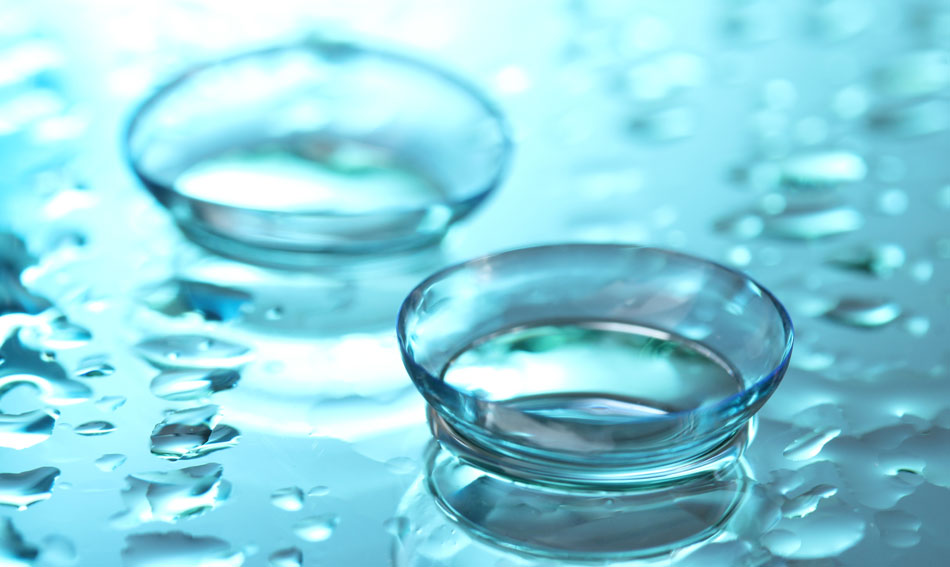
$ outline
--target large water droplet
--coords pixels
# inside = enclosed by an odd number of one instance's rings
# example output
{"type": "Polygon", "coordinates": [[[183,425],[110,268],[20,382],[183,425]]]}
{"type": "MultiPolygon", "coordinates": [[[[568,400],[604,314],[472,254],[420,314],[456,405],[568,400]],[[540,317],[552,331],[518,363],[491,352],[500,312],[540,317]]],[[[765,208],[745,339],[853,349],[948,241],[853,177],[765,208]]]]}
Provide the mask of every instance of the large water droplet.
{"type": "Polygon", "coordinates": [[[248,347],[222,340],[201,335],[183,334],[150,338],[139,343],[134,347],[137,353],[152,364],[162,368],[237,368],[249,362],[253,357],[252,351],[248,347]]]}
{"type": "Polygon", "coordinates": [[[875,70],[872,81],[875,89],[884,96],[910,98],[934,94],[950,86],[950,55],[941,49],[906,53],[887,62],[875,70]]]}
{"type": "Polygon", "coordinates": [[[95,461],[95,465],[104,472],[110,472],[114,471],[123,464],[126,462],[126,456],[122,454],[106,454],[103,455],[95,461]]]}
{"type": "Polygon", "coordinates": [[[829,430],[817,430],[798,438],[787,446],[783,453],[785,457],[791,460],[799,461],[811,459],[818,455],[822,448],[841,433],[841,429],[831,429],[829,430]]]}
{"type": "Polygon", "coordinates": [[[294,524],[293,529],[294,533],[300,538],[306,541],[313,542],[318,542],[328,540],[333,534],[334,530],[339,523],[340,519],[337,514],[329,513],[303,519],[294,524]]]}
{"type": "Polygon", "coordinates": [[[116,429],[115,425],[109,422],[99,420],[97,421],[92,421],[81,424],[74,428],[74,432],[80,435],[87,436],[95,436],[104,435],[112,432],[116,429]]]}
{"type": "Polygon", "coordinates": [[[271,502],[278,508],[288,511],[297,511],[303,509],[304,496],[303,491],[297,487],[287,487],[274,491],[271,495],[271,502]]]}
{"type": "Polygon", "coordinates": [[[33,567],[39,552],[38,548],[28,544],[24,540],[22,536],[15,528],[10,518],[2,518],[0,521],[0,565],[7,567],[33,567]]]}
{"type": "Polygon", "coordinates": [[[176,522],[182,519],[200,515],[221,505],[230,496],[230,483],[222,479],[223,469],[220,464],[211,463],[203,465],[170,471],[159,471],[126,476],[128,487],[121,495],[128,509],[113,518],[114,526],[121,528],[127,528],[151,521],[176,522]]]}
{"type": "Polygon", "coordinates": [[[15,449],[24,449],[40,443],[48,439],[52,433],[55,424],[60,415],[57,410],[43,409],[16,415],[8,415],[0,414],[0,447],[15,449]]]}
{"type": "Polygon", "coordinates": [[[294,547],[281,549],[274,552],[267,558],[271,567],[301,567],[303,563],[303,554],[298,548],[294,547]]]}
{"type": "Polygon", "coordinates": [[[899,305],[892,301],[877,298],[843,298],[834,307],[825,314],[829,319],[852,326],[869,328],[882,326],[892,322],[900,316],[902,311],[899,305]]]}
{"type": "Polygon", "coordinates": [[[170,412],[163,421],[156,425],[151,435],[151,454],[170,460],[189,459],[198,458],[213,452],[237,445],[240,434],[238,430],[228,425],[218,425],[219,417],[217,405],[207,405],[199,407],[170,412]]]}
{"type": "Polygon", "coordinates": [[[38,389],[42,400],[51,405],[67,405],[80,403],[89,399],[92,395],[92,391],[86,384],[69,378],[63,368],[55,362],[44,359],[41,353],[27,348],[15,336],[11,336],[0,348],[0,354],[6,361],[0,368],[0,392],[4,392],[21,384],[29,384],[38,389]]]}
{"type": "Polygon", "coordinates": [[[831,485],[821,484],[793,498],[790,498],[782,507],[783,514],[787,517],[803,517],[808,515],[815,511],[822,499],[830,498],[838,492],[837,488],[831,485]]]}
{"type": "Polygon", "coordinates": [[[213,537],[197,537],[178,531],[159,533],[148,533],[131,535],[126,537],[126,546],[121,553],[124,567],[171,567],[175,566],[202,567],[241,567],[244,563],[244,552],[233,550],[226,541],[213,537]]]}
{"type": "Polygon", "coordinates": [[[813,187],[820,188],[837,186],[842,184],[862,181],[867,173],[867,166],[863,158],[855,153],[843,150],[826,150],[799,154],[788,158],[782,163],[782,179],[784,183],[798,187],[813,187]]]}
{"type": "Polygon", "coordinates": [[[158,397],[172,401],[182,401],[203,399],[217,392],[234,388],[240,379],[240,375],[237,371],[229,369],[216,369],[211,371],[203,370],[187,370],[165,371],[154,378],[150,385],[151,392],[158,397]]]}
{"type": "Polygon", "coordinates": [[[32,505],[50,498],[54,482],[60,474],[60,470],[54,467],[42,467],[20,473],[8,473],[0,474],[0,505],[11,506],[23,510],[32,505]]]}
{"type": "Polygon", "coordinates": [[[835,266],[851,270],[858,271],[881,277],[886,277],[891,275],[905,264],[906,255],[902,247],[896,244],[884,243],[886,244],[862,245],[840,251],[829,258],[829,263],[835,266]]]}

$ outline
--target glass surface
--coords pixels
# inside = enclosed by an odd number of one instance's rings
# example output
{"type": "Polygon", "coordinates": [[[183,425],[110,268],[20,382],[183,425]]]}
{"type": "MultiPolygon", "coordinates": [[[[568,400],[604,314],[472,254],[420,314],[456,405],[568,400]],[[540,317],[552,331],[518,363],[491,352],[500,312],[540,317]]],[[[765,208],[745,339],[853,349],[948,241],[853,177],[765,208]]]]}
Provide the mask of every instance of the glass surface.
{"type": "Polygon", "coordinates": [[[397,329],[404,362],[417,387],[448,428],[478,448],[478,463],[519,476],[551,482],[607,484],[663,480],[703,470],[774,391],[787,368],[792,346],[792,326],[784,307],[768,292],[742,274],[704,260],[659,249],[630,246],[588,244],[527,248],[476,259],[440,272],[416,287],[402,306],[397,329]],[[492,451],[499,453],[499,463],[490,462],[492,451]]]}
{"type": "Polygon", "coordinates": [[[246,53],[189,70],[146,100],[131,120],[127,134],[127,155],[137,175],[192,239],[217,252],[265,265],[302,266],[331,262],[319,253],[391,252],[438,242],[449,226],[475,209],[502,179],[512,146],[502,114],[481,93],[442,69],[396,53],[338,41],[313,39],[293,45],[246,53]]]}
{"type": "MultiPolygon", "coordinates": [[[[0,0],[0,364],[0,563],[38,567],[132,567],[204,564],[250,567],[562,567],[609,563],[632,567],[872,567],[944,565],[948,556],[950,409],[947,296],[950,285],[950,184],[946,1],[937,0],[550,2],[545,0],[286,2],[0,0]],[[796,348],[783,382],[755,417],[754,435],[720,489],[675,497],[663,486],[653,516],[635,511],[650,498],[631,498],[627,516],[612,516],[608,505],[566,508],[586,514],[575,528],[534,485],[513,487],[443,451],[430,467],[425,404],[405,373],[393,327],[399,304],[417,283],[445,265],[511,248],[577,240],[639,244],[684,251],[746,272],[780,298],[795,322],[796,348]],[[199,65],[309,36],[315,29],[410,53],[466,78],[508,115],[518,148],[505,181],[468,220],[452,225],[439,250],[282,270],[220,258],[184,238],[173,218],[131,173],[120,143],[131,115],[165,81],[199,65]],[[613,559],[555,558],[570,548],[598,550],[619,551],[613,559]],[[493,508],[477,501],[500,493],[511,497],[493,508]]],[[[545,485],[555,495],[577,490],[545,485]]]]}

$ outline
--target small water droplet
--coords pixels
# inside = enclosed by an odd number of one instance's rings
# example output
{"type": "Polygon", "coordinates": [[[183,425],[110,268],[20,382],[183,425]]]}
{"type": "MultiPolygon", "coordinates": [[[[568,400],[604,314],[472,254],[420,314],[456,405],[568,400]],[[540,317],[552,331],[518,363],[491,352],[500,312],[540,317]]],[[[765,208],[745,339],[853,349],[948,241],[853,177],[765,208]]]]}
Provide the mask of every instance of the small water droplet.
{"type": "Polygon", "coordinates": [[[271,501],[274,506],[283,510],[290,511],[297,511],[302,509],[304,505],[304,496],[303,491],[299,488],[294,486],[278,489],[271,494],[271,501]]]}
{"type": "Polygon", "coordinates": [[[16,530],[10,518],[2,518],[0,521],[0,561],[3,561],[2,565],[13,567],[32,567],[39,553],[39,549],[37,547],[27,544],[20,533],[16,530]]]}
{"type": "Polygon", "coordinates": [[[782,165],[782,179],[785,184],[796,187],[824,188],[862,181],[867,173],[867,165],[864,159],[855,153],[843,150],[825,150],[797,154],[786,159],[782,165]]]}
{"type": "Polygon", "coordinates": [[[909,198],[906,192],[899,189],[894,188],[885,191],[878,196],[877,203],[877,207],[879,211],[885,214],[895,216],[905,213],[909,205],[909,198]]]}
{"type": "Polygon", "coordinates": [[[121,555],[124,567],[171,567],[176,565],[202,567],[241,567],[244,563],[244,552],[233,550],[227,542],[215,537],[197,537],[178,531],[159,533],[159,532],[130,535],[126,537],[126,547],[122,550],[121,555]]]}
{"type": "Polygon", "coordinates": [[[103,455],[95,461],[95,465],[104,472],[110,472],[114,471],[119,467],[126,462],[126,456],[121,454],[107,454],[103,455]]]}
{"type": "Polygon", "coordinates": [[[240,379],[240,375],[237,371],[229,369],[216,369],[211,371],[205,370],[178,370],[162,372],[151,381],[150,390],[155,396],[172,401],[187,401],[204,399],[215,393],[234,388],[240,379]]]}
{"type": "Polygon", "coordinates": [[[207,405],[168,413],[162,421],[154,427],[150,438],[152,454],[171,461],[199,458],[211,453],[236,445],[240,437],[239,431],[229,425],[218,425],[219,417],[218,406],[207,405]]]}
{"type": "Polygon", "coordinates": [[[20,450],[36,445],[48,439],[51,435],[56,422],[60,414],[57,410],[43,409],[15,415],[0,414],[0,447],[20,450]]]}
{"type": "Polygon", "coordinates": [[[791,460],[798,461],[808,460],[817,456],[826,444],[840,435],[841,429],[830,429],[828,430],[816,430],[798,438],[787,446],[783,453],[785,457],[791,460]]]}
{"type": "Polygon", "coordinates": [[[330,491],[329,487],[321,485],[319,485],[310,489],[307,493],[307,497],[322,497],[328,495],[330,491]]]}
{"type": "Polygon", "coordinates": [[[222,479],[223,467],[215,462],[176,470],[143,473],[126,476],[128,486],[121,494],[127,510],[112,517],[114,527],[122,529],[129,528],[151,521],[159,521],[174,523],[182,519],[198,516],[216,508],[225,502],[230,494],[230,483],[222,479]]]}
{"type": "Polygon", "coordinates": [[[884,243],[885,244],[861,245],[840,251],[829,258],[829,263],[837,267],[862,272],[881,277],[888,277],[904,265],[906,255],[902,247],[896,244],[884,243]]]}
{"type": "Polygon", "coordinates": [[[96,406],[101,410],[110,412],[115,411],[126,403],[127,399],[122,396],[103,396],[95,402],[96,406]]]}
{"type": "Polygon", "coordinates": [[[106,421],[97,420],[83,423],[74,428],[74,433],[84,436],[93,436],[104,435],[115,431],[115,425],[106,421]]]}
{"type": "Polygon", "coordinates": [[[869,328],[880,327],[892,322],[900,316],[902,311],[899,305],[889,300],[876,298],[845,298],[838,301],[839,302],[824,315],[829,319],[852,326],[869,328]]]}
{"type": "Polygon", "coordinates": [[[306,541],[313,542],[325,541],[331,537],[340,520],[338,514],[329,513],[320,515],[309,517],[299,521],[293,525],[293,532],[300,538],[306,541]]]}
{"type": "Polygon", "coordinates": [[[185,334],[151,338],[138,343],[135,347],[136,352],[149,362],[158,367],[209,369],[236,368],[244,365],[252,360],[253,356],[252,350],[245,346],[214,338],[198,335],[185,334]]]}
{"type": "Polygon", "coordinates": [[[925,50],[900,55],[878,67],[873,74],[873,86],[878,93],[884,96],[902,98],[912,98],[934,94],[950,86],[950,56],[942,50],[925,50]]]}
{"type": "Polygon", "coordinates": [[[0,474],[0,505],[11,506],[23,510],[32,505],[50,498],[54,482],[60,474],[60,470],[54,467],[41,467],[36,469],[25,471],[21,473],[6,473],[0,474]]]}
{"type": "Polygon", "coordinates": [[[86,357],[80,362],[74,374],[80,378],[98,378],[111,376],[115,372],[115,368],[109,363],[107,357],[101,356],[86,357]]]}
{"type": "Polygon", "coordinates": [[[303,563],[303,554],[297,547],[291,547],[274,551],[268,558],[271,567],[301,567],[303,563]]]}

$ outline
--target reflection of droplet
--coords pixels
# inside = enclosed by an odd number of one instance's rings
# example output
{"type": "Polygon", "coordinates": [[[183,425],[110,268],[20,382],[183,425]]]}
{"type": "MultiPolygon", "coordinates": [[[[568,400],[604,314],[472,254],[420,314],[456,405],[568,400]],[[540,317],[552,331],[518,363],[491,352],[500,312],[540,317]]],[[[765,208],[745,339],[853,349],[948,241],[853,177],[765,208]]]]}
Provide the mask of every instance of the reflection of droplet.
{"type": "Polygon", "coordinates": [[[791,460],[799,461],[811,459],[818,455],[826,444],[840,435],[841,429],[830,429],[828,430],[816,430],[797,439],[788,445],[782,455],[791,460]]]}
{"type": "Polygon", "coordinates": [[[226,501],[230,494],[230,483],[222,479],[223,470],[220,464],[211,463],[203,465],[168,471],[157,471],[126,476],[128,487],[122,493],[123,500],[127,507],[126,511],[113,517],[113,525],[118,528],[127,528],[151,521],[159,521],[174,523],[182,519],[200,515],[217,507],[226,501]]]}
{"type": "Polygon", "coordinates": [[[106,377],[114,374],[115,369],[108,361],[105,357],[101,356],[85,357],[79,364],[76,370],[75,375],[80,378],[97,378],[106,377]]]}
{"type": "Polygon", "coordinates": [[[786,159],[782,165],[782,179],[787,184],[799,187],[828,187],[857,182],[863,180],[867,173],[867,165],[862,157],[852,152],[841,150],[826,150],[799,154],[786,159]]]}
{"type": "Polygon", "coordinates": [[[92,421],[81,424],[74,428],[74,432],[80,435],[87,436],[93,436],[104,435],[115,431],[115,425],[109,422],[100,420],[98,421],[92,421]]]}
{"type": "Polygon", "coordinates": [[[303,508],[304,495],[302,490],[297,487],[287,487],[274,491],[271,495],[271,501],[274,506],[287,511],[297,511],[303,508]]]}
{"type": "Polygon", "coordinates": [[[332,513],[328,513],[303,519],[294,524],[293,531],[300,538],[306,541],[313,542],[325,541],[331,537],[340,520],[338,515],[332,513]]]}
{"type": "Polygon", "coordinates": [[[32,567],[39,553],[39,549],[34,546],[27,544],[20,533],[16,530],[10,518],[2,518],[0,521],[0,565],[15,567],[32,567]]]}
{"type": "Polygon", "coordinates": [[[135,346],[136,352],[146,360],[159,367],[182,368],[236,368],[249,362],[252,358],[252,351],[247,347],[222,340],[200,335],[185,334],[156,337],[142,341],[135,346]]]}
{"type": "Polygon", "coordinates": [[[124,567],[170,567],[176,565],[202,567],[241,567],[244,563],[244,552],[233,550],[229,544],[223,540],[213,537],[197,537],[178,531],[160,533],[156,532],[131,535],[126,537],[126,546],[121,553],[124,567]]]}
{"type": "Polygon", "coordinates": [[[126,461],[126,456],[121,454],[105,454],[95,461],[95,465],[104,472],[110,472],[114,471],[126,461]]]}
{"type": "Polygon", "coordinates": [[[0,447],[15,449],[24,449],[38,444],[48,439],[52,433],[55,424],[60,415],[57,410],[43,409],[16,415],[0,414],[0,447]]]}
{"type": "Polygon", "coordinates": [[[303,563],[303,554],[297,547],[292,547],[274,551],[268,558],[271,567],[300,567],[303,563]]]}
{"type": "Polygon", "coordinates": [[[217,405],[208,405],[171,412],[153,429],[150,439],[152,454],[171,461],[198,458],[213,452],[231,447],[237,444],[240,434],[235,428],[227,425],[218,425],[219,417],[217,405]]]}
{"type": "Polygon", "coordinates": [[[906,53],[887,62],[875,70],[873,77],[873,84],[877,92],[885,96],[908,98],[923,96],[936,93],[950,86],[950,55],[941,50],[931,50],[906,53]]]}
{"type": "Polygon", "coordinates": [[[892,322],[899,317],[902,311],[899,305],[894,302],[885,299],[863,298],[843,298],[824,315],[830,319],[855,327],[879,327],[892,322]]]}
{"type": "Polygon", "coordinates": [[[822,484],[815,487],[795,497],[788,500],[782,508],[783,514],[787,517],[804,517],[816,510],[821,500],[829,498],[837,493],[838,489],[834,486],[822,484]]]}
{"type": "Polygon", "coordinates": [[[196,400],[208,397],[214,393],[232,388],[238,383],[240,376],[237,371],[228,369],[216,369],[214,370],[179,370],[162,372],[151,381],[150,390],[155,396],[172,401],[196,400]]]}
{"type": "Polygon", "coordinates": [[[42,467],[20,473],[6,473],[0,474],[0,505],[11,506],[23,510],[32,505],[50,498],[54,482],[60,474],[60,470],[54,467],[42,467]]]}
{"type": "Polygon", "coordinates": [[[835,266],[851,270],[858,271],[881,277],[888,277],[904,265],[906,255],[902,247],[896,244],[884,243],[885,244],[862,245],[840,251],[829,258],[829,263],[835,266]]]}

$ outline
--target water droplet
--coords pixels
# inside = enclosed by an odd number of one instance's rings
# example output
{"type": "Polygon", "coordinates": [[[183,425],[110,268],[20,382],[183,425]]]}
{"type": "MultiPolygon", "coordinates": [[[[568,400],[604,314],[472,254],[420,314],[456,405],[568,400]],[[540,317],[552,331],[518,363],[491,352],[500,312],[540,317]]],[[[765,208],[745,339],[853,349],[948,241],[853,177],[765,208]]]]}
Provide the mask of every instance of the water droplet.
{"type": "Polygon", "coordinates": [[[880,530],[883,541],[892,547],[903,548],[915,547],[921,540],[920,530],[922,523],[920,519],[906,512],[899,510],[887,510],[876,513],[875,522],[880,530]]]}
{"type": "Polygon", "coordinates": [[[272,321],[274,321],[282,319],[284,315],[284,311],[282,307],[276,306],[267,310],[264,315],[265,319],[272,321]]]}
{"type": "Polygon", "coordinates": [[[0,447],[20,450],[34,446],[48,439],[51,435],[56,422],[60,415],[57,410],[43,409],[16,415],[0,414],[0,447]]]}
{"type": "Polygon", "coordinates": [[[838,322],[857,327],[880,327],[892,322],[900,316],[902,311],[899,305],[889,300],[869,298],[843,298],[824,315],[827,317],[838,322]]]}
{"type": "Polygon", "coordinates": [[[829,485],[823,484],[815,487],[797,496],[786,501],[782,508],[783,514],[790,518],[807,516],[816,510],[821,500],[834,496],[839,491],[836,487],[829,485]]]}
{"type": "Polygon", "coordinates": [[[790,531],[782,529],[776,529],[767,533],[762,536],[762,544],[772,553],[777,556],[784,557],[790,556],[800,549],[802,544],[801,539],[794,533],[790,531]]]}
{"type": "Polygon", "coordinates": [[[303,563],[303,554],[297,547],[290,547],[273,552],[268,558],[271,567],[301,567],[303,563]]]}
{"type": "Polygon", "coordinates": [[[888,277],[904,265],[906,255],[902,247],[896,244],[885,243],[883,244],[861,245],[840,251],[829,258],[829,263],[837,267],[858,271],[881,277],[888,277]]]}
{"type": "Polygon", "coordinates": [[[95,402],[98,408],[103,411],[114,411],[125,404],[127,400],[124,396],[104,396],[95,402]]]}
{"type": "Polygon", "coordinates": [[[687,138],[693,135],[696,129],[696,120],[694,111],[691,107],[679,106],[641,114],[634,118],[631,122],[631,129],[634,134],[648,141],[655,142],[669,142],[687,138]]]}
{"type": "Polygon", "coordinates": [[[415,473],[418,469],[419,466],[414,459],[406,457],[395,457],[386,461],[386,467],[388,471],[396,475],[407,475],[415,473]]]}
{"type": "Polygon", "coordinates": [[[2,518],[0,521],[0,565],[12,567],[32,567],[39,553],[38,548],[28,544],[24,540],[22,536],[15,528],[10,518],[2,518]]]}
{"type": "Polygon", "coordinates": [[[304,496],[303,491],[299,488],[294,486],[278,489],[271,494],[271,501],[273,505],[283,510],[290,511],[297,511],[302,509],[304,505],[304,496]]]}
{"type": "Polygon", "coordinates": [[[759,215],[751,213],[740,213],[742,214],[728,216],[716,222],[714,228],[721,233],[744,239],[751,239],[757,237],[762,233],[765,224],[763,218],[759,215]]]}
{"type": "Polygon", "coordinates": [[[322,497],[327,495],[330,491],[329,487],[321,485],[319,485],[310,489],[307,493],[307,497],[322,497]]]}
{"type": "Polygon", "coordinates": [[[872,79],[874,88],[882,95],[891,97],[912,98],[934,94],[950,86],[950,55],[940,49],[907,53],[899,56],[885,63],[875,70],[872,79]]]}
{"type": "Polygon", "coordinates": [[[104,472],[110,472],[114,471],[119,467],[126,462],[126,456],[121,454],[107,454],[103,455],[95,461],[95,465],[104,472]]]}
{"type": "Polygon", "coordinates": [[[864,536],[865,524],[860,517],[843,511],[827,512],[820,511],[803,518],[785,519],[779,525],[781,530],[790,532],[800,543],[796,549],[794,545],[783,546],[781,549],[772,547],[768,548],[776,555],[793,559],[814,559],[836,557],[858,543],[864,536]]]}
{"type": "Polygon", "coordinates": [[[106,421],[97,420],[84,423],[79,425],[74,428],[75,433],[84,436],[93,436],[104,435],[115,431],[115,425],[106,421]]]}
{"type": "Polygon", "coordinates": [[[205,319],[219,321],[229,321],[240,317],[252,304],[253,297],[248,293],[242,290],[202,282],[187,280],[179,280],[173,283],[173,299],[160,306],[155,306],[159,311],[172,315],[176,315],[189,311],[195,311],[201,313],[205,319]]]}
{"type": "Polygon", "coordinates": [[[932,262],[924,260],[913,263],[910,273],[913,279],[921,283],[926,283],[932,278],[934,270],[934,266],[932,262]]]}
{"type": "Polygon", "coordinates": [[[60,470],[54,467],[42,467],[20,473],[6,473],[0,474],[0,505],[11,506],[23,510],[32,505],[50,498],[54,482],[60,474],[60,470]]]}
{"type": "Polygon", "coordinates": [[[730,248],[726,255],[726,260],[731,264],[738,267],[744,267],[749,265],[752,259],[752,254],[748,247],[744,246],[737,246],[730,248]]]}
{"type": "Polygon", "coordinates": [[[6,391],[20,384],[28,384],[34,386],[40,392],[40,397],[45,403],[58,406],[80,403],[89,399],[93,391],[84,383],[68,378],[63,368],[57,363],[43,360],[38,351],[27,349],[14,334],[0,348],[0,352],[6,361],[0,368],[0,391],[6,391]]]}
{"type": "Polygon", "coordinates": [[[41,541],[40,550],[37,562],[37,567],[69,567],[75,564],[78,558],[76,547],[70,540],[63,536],[59,535],[52,535],[46,537],[41,541]]]}
{"type": "Polygon", "coordinates": [[[170,412],[163,421],[156,425],[151,434],[151,450],[152,454],[171,461],[199,458],[213,452],[231,447],[237,444],[240,435],[239,431],[229,425],[218,425],[219,417],[217,405],[208,405],[199,407],[170,412]]]}
{"type": "Polygon", "coordinates": [[[862,226],[864,221],[861,213],[851,207],[840,205],[796,205],[788,208],[780,214],[765,218],[765,232],[772,236],[797,240],[812,240],[856,231],[862,226]]]}
{"type": "Polygon", "coordinates": [[[150,385],[150,390],[155,396],[172,401],[187,401],[205,398],[217,392],[233,388],[241,378],[237,371],[228,369],[216,369],[211,371],[203,370],[185,370],[165,371],[154,378],[150,385]]]}
{"type": "Polygon", "coordinates": [[[80,378],[98,378],[111,376],[115,372],[115,368],[110,364],[105,356],[85,357],[79,364],[76,370],[75,375],[80,378]]]}
{"type": "Polygon", "coordinates": [[[216,508],[226,501],[230,494],[230,483],[222,479],[223,467],[215,462],[203,465],[175,470],[143,473],[126,476],[128,486],[121,494],[127,510],[113,517],[113,525],[121,529],[133,527],[139,524],[151,521],[159,521],[174,523],[182,519],[198,516],[216,508]]]}
{"type": "Polygon", "coordinates": [[[170,567],[180,565],[208,567],[239,567],[243,565],[245,557],[243,551],[234,551],[226,541],[213,537],[197,537],[178,531],[171,532],[134,534],[126,537],[126,546],[121,553],[124,567],[170,567]]]}
{"type": "Polygon", "coordinates": [[[782,163],[782,181],[788,185],[796,187],[810,187],[819,188],[832,187],[847,183],[861,182],[867,174],[867,166],[863,158],[855,153],[843,150],[826,150],[803,153],[789,157],[782,163]]]}
{"type": "Polygon", "coordinates": [[[61,316],[50,321],[23,328],[20,332],[20,338],[25,345],[36,350],[62,350],[76,348],[84,346],[90,342],[92,338],[91,332],[83,327],[71,323],[66,318],[61,316]]]}
{"type": "Polygon", "coordinates": [[[870,127],[884,134],[902,137],[918,137],[942,132],[950,127],[950,104],[943,100],[925,100],[925,101],[902,105],[889,106],[876,109],[869,115],[869,123],[870,127]]]}
{"type": "Polygon", "coordinates": [[[917,337],[921,337],[927,334],[930,328],[930,321],[927,317],[921,316],[915,316],[907,319],[904,325],[906,330],[912,335],[917,337]]]}
{"type": "Polygon", "coordinates": [[[247,347],[222,340],[204,336],[187,334],[156,337],[140,342],[135,347],[136,352],[149,362],[161,368],[201,368],[206,369],[237,368],[249,362],[253,357],[251,350],[247,347]]]}
{"type": "Polygon", "coordinates": [[[909,204],[909,198],[906,192],[896,188],[887,190],[879,195],[877,201],[877,209],[884,214],[896,216],[905,213],[909,204]]]}
{"type": "Polygon", "coordinates": [[[808,460],[817,456],[826,444],[840,435],[841,429],[831,429],[829,430],[817,430],[798,438],[787,446],[783,453],[785,457],[791,460],[798,461],[808,460]]]}
{"type": "Polygon", "coordinates": [[[293,532],[300,538],[306,541],[313,542],[325,541],[331,537],[340,520],[338,515],[331,513],[304,518],[293,525],[293,532]]]}

